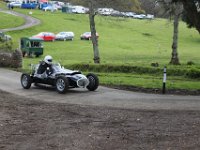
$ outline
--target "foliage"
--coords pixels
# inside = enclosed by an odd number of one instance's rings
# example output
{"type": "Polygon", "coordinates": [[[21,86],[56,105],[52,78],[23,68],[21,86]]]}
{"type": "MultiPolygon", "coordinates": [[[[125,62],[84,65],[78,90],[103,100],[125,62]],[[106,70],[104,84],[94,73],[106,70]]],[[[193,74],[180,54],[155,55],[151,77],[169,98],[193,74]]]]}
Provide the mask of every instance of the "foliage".
{"type": "MultiPolygon", "coordinates": [[[[87,64],[75,64],[71,65],[65,65],[66,68],[77,69],[88,72],[98,72],[121,73],[132,73],[136,74],[157,75],[162,75],[163,73],[163,68],[157,67],[158,68],[153,67],[141,66],[123,65],[119,65],[105,64],[101,65],[87,64]]],[[[169,67],[171,68],[167,68],[167,75],[170,76],[185,76],[189,78],[199,78],[200,76],[200,69],[196,68],[188,69],[183,69],[179,68],[179,69],[169,67]]]]}
{"type": "Polygon", "coordinates": [[[152,14],[156,16],[157,16],[156,4],[156,0],[139,0],[141,7],[141,9],[145,11],[146,14],[152,14]]]}
{"type": "Polygon", "coordinates": [[[195,78],[193,79],[198,78],[200,79],[200,70],[196,68],[193,68],[189,70],[186,74],[186,76],[190,78],[195,78]]]}
{"type": "Polygon", "coordinates": [[[172,0],[176,2],[179,1],[181,1],[182,2],[184,7],[183,20],[187,23],[189,28],[193,28],[192,27],[196,28],[199,33],[200,33],[200,0],[172,0]]]}
{"type": "Polygon", "coordinates": [[[7,41],[3,42],[5,41],[0,41],[0,52],[8,52],[12,51],[13,47],[13,45],[12,41],[7,41]]]}

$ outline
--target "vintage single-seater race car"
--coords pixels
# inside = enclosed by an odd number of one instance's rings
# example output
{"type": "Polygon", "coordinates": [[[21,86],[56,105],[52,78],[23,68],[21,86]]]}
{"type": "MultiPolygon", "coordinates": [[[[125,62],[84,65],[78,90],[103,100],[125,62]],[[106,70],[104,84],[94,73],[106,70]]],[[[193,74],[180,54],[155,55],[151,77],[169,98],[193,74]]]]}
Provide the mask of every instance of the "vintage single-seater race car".
{"type": "Polygon", "coordinates": [[[67,69],[66,69],[63,67],[58,63],[56,64],[52,64],[51,69],[49,68],[42,74],[38,74],[37,71],[39,67],[39,64],[35,65],[32,65],[32,72],[31,74],[23,73],[21,76],[21,84],[24,89],[28,89],[30,88],[32,83],[35,83],[35,86],[37,86],[41,84],[45,84],[50,85],[56,88],[56,90],[60,93],[66,93],[69,88],[86,88],[90,91],[94,91],[98,88],[99,84],[99,80],[97,76],[95,74],[91,73],[87,74],[86,76],[84,75],[79,71],[74,71],[67,69]]]}

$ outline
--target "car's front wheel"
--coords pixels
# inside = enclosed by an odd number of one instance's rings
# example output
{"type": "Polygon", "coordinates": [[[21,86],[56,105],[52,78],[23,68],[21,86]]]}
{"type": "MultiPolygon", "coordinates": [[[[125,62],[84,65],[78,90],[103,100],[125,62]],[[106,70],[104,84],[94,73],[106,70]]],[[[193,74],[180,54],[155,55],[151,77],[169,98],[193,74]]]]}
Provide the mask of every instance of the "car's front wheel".
{"type": "Polygon", "coordinates": [[[56,90],[60,93],[62,94],[67,92],[67,91],[69,87],[69,83],[68,78],[64,77],[65,76],[61,76],[57,78],[56,83],[56,90]]]}
{"type": "Polygon", "coordinates": [[[30,75],[26,74],[22,74],[21,77],[21,84],[24,89],[29,89],[30,88],[32,83],[32,79],[31,79],[30,75]]]}
{"type": "Polygon", "coordinates": [[[88,84],[87,88],[89,91],[94,91],[98,88],[99,84],[99,80],[97,76],[94,74],[90,73],[85,77],[87,77],[89,81],[89,86],[88,84]]]}

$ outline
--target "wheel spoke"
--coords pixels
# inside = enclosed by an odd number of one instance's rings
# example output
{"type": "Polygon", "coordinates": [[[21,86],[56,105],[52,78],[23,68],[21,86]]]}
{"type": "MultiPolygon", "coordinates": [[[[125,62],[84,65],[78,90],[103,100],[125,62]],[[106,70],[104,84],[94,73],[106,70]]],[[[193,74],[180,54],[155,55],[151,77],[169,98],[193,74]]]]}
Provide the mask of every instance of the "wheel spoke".
{"type": "Polygon", "coordinates": [[[23,76],[22,81],[22,83],[25,87],[28,83],[28,80],[26,76],[23,76]]]}
{"type": "Polygon", "coordinates": [[[58,89],[61,91],[63,91],[65,87],[65,83],[62,79],[58,79],[57,84],[58,89]]]}

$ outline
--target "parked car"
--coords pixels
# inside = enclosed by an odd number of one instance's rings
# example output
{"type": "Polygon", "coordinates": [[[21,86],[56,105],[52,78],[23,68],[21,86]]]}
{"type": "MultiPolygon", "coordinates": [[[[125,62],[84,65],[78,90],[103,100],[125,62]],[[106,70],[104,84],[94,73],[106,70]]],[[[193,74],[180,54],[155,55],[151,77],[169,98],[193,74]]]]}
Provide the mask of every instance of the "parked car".
{"type": "Polygon", "coordinates": [[[35,38],[40,38],[44,40],[45,41],[55,41],[55,34],[51,32],[40,32],[39,34],[32,36],[35,38]]]}
{"type": "Polygon", "coordinates": [[[48,5],[48,6],[41,9],[44,11],[53,11],[51,12],[56,11],[58,10],[58,8],[52,5],[48,5]]]}
{"type": "MultiPolygon", "coordinates": [[[[91,38],[91,32],[86,32],[84,33],[80,36],[81,41],[82,40],[90,40],[91,38]]],[[[97,39],[99,37],[98,33],[96,32],[97,39]]]]}
{"type": "Polygon", "coordinates": [[[98,11],[98,14],[106,16],[110,16],[111,14],[114,10],[113,8],[98,8],[97,13],[98,11]]]}
{"type": "Polygon", "coordinates": [[[64,2],[56,1],[50,1],[52,5],[58,9],[59,10],[63,9],[62,8],[63,5],[64,7],[65,3],[64,2]]]}
{"type": "Polygon", "coordinates": [[[12,37],[10,35],[6,35],[6,34],[0,31],[0,41],[7,41],[12,40],[12,37]]]}
{"type": "Polygon", "coordinates": [[[21,8],[28,9],[34,9],[39,5],[36,3],[22,3],[21,8]]]}
{"type": "Polygon", "coordinates": [[[23,2],[18,1],[14,2],[8,3],[8,7],[21,7],[22,3],[23,2]]]}
{"type": "Polygon", "coordinates": [[[125,15],[125,17],[135,17],[133,16],[137,14],[133,12],[126,12],[125,15]]]}
{"type": "Polygon", "coordinates": [[[146,19],[146,15],[142,14],[138,14],[140,15],[134,15],[133,18],[138,19],[146,19]]]}
{"type": "Polygon", "coordinates": [[[74,33],[72,32],[60,32],[57,34],[56,35],[55,39],[58,40],[63,40],[64,41],[69,40],[73,40],[74,36],[74,33]]]}
{"type": "Polygon", "coordinates": [[[87,13],[89,10],[88,8],[81,6],[72,6],[72,13],[83,14],[87,13]]]}
{"type": "Polygon", "coordinates": [[[146,19],[154,19],[154,15],[148,14],[146,15],[146,19]]]}

